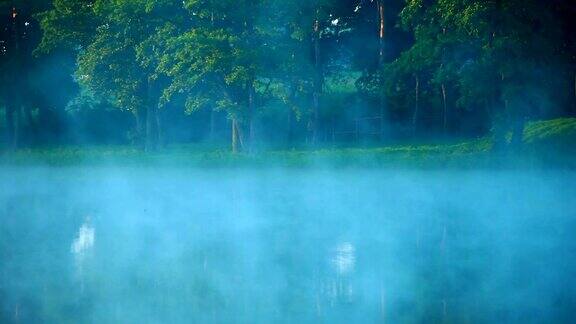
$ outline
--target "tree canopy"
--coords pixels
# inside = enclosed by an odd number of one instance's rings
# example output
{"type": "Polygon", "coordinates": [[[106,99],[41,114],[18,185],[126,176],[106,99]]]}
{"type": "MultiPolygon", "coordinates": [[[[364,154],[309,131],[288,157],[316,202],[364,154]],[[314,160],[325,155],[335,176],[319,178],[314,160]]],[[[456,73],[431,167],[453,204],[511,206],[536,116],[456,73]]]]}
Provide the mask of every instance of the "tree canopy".
{"type": "Polygon", "coordinates": [[[523,125],[527,119],[573,114],[576,106],[576,59],[571,14],[576,11],[570,1],[507,0],[503,1],[448,0],[367,1],[304,0],[219,0],[86,0],[12,1],[2,0],[0,4],[3,15],[3,52],[0,64],[4,77],[13,79],[12,87],[4,87],[2,95],[10,141],[15,141],[19,131],[17,124],[28,114],[28,129],[38,128],[34,115],[37,103],[19,99],[46,86],[35,83],[30,67],[58,54],[74,58],[66,65],[74,70],[70,83],[77,84],[75,94],[65,96],[69,102],[58,109],[106,107],[133,116],[128,138],[149,151],[188,137],[174,135],[185,120],[199,138],[212,138],[217,128],[228,138],[234,151],[250,151],[263,143],[319,145],[330,142],[367,140],[380,141],[437,136],[473,136],[494,135],[497,143],[505,145],[507,132],[514,133],[512,143],[521,142],[523,125]]]}

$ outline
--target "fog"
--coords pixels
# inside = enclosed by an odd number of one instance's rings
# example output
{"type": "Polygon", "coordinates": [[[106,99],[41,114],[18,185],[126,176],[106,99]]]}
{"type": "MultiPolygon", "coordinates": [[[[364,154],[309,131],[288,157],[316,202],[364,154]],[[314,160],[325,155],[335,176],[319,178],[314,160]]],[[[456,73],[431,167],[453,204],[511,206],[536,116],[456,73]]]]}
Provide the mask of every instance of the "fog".
{"type": "Polygon", "coordinates": [[[572,283],[576,270],[575,214],[572,201],[576,194],[576,173],[555,171],[439,171],[435,172],[359,170],[205,170],[85,167],[81,168],[5,168],[0,171],[0,320],[4,323],[296,323],[528,323],[570,322],[576,302],[576,288],[572,283]]]}

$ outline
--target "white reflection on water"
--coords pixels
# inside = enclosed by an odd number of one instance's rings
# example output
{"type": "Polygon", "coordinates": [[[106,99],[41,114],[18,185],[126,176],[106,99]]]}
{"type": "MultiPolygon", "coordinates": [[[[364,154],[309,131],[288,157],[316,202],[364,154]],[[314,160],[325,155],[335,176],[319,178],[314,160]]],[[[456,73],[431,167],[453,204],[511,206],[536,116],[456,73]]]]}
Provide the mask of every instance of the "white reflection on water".
{"type": "Polygon", "coordinates": [[[94,245],[95,239],[95,230],[90,221],[90,217],[87,217],[79,229],[77,236],[74,239],[71,246],[71,252],[73,255],[76,268],[76,275],[80,280],[81,284],[81,288],[83,291],[83,285],[84,281],[83,274],[87,259],[94,245]]]}
{"type": "Polygon", "coordinates": [[[336,276],[330,276],[323,281],[321,288],[324,296],[328,297],[328,302],[331,307],[334,307],[337,302],[352,302],[354,291],[352,283],[352,275],[355,269],[356,261],[356,250],[353,244],[349,242],[340,242],[330,253],[330,265],[336,276]]]}
{"type": "Polygon", "coordinates": [[[332,263],[336,270],[337,274],[344,275],[351,274],[354,270],[356,260],[355,253],[355,247],[349,242],[345,242],[338,244],[334,251],[335,251],[332,263]]]}
{"type": "Polygon", "coordinates": [[[74,254],[78,257],[82,258],[88,250],[92,248],[94,244],[95,233],[94,229],[87,219],[82,225],[79,230],[77,237],[73,241],[71,249],[74,254]]]}

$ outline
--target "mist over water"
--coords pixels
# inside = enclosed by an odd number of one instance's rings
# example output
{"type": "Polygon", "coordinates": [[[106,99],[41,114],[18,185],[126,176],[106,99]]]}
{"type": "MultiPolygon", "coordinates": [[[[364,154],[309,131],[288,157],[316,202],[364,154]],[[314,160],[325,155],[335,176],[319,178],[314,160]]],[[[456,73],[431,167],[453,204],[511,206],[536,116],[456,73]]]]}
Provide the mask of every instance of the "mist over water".
{"type": "Polygon", "coordinates": [[[86,167],[80,168],[5,168],[0,173],[0,323],[326,323],[535,323],[570,322],[576,306],[576,246],[574,205],[576,173],[556,171],[445,171],[439,172],[356,170],[203,170],[86,167]]]}

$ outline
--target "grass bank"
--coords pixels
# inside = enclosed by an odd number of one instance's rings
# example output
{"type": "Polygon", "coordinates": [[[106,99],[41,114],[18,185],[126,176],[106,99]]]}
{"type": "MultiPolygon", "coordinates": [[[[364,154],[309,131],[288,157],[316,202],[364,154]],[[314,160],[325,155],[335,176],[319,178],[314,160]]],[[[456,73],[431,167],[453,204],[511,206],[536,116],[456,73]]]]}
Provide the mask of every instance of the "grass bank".
{"type": "Polygon", "coordinates": [[[268,150],[253,154],[232,154],[225,148],[212,148],[196,145],[172,145],[161,151],[152,153],[145,153],[136,148],[127,146],[62,147],[54,147],[23,149],[16,152],[3,152],[0,156],[0,164],[6,166],[45,165],[49,166],[106,165],[145,166],[229,167],[260,167],[264,166],[279,167],[396,167],[419,168],[437,168],[456,167],[460,168],[533,167],[551,166],[570,168],[576,168],[576,118],[564,118],[551,120],[532,122],[526,126],[523,146],[504,152],[496,153],[492,151],[492,141],[489,137],[458,143],[396,145],[366,148],[327,148],[312,150],[268,150]]]}

